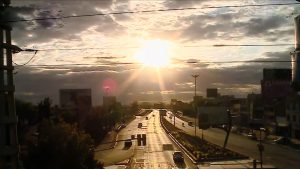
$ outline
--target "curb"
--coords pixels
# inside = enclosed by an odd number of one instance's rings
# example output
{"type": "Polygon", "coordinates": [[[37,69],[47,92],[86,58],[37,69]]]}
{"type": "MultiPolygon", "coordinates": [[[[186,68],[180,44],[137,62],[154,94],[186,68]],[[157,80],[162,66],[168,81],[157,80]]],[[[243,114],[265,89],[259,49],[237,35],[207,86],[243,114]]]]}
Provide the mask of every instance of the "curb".
{"type": "Polygon", "coordinates": [[[186,155],[192,162],[193,164],[197,164],[197,163],[193,157],[189,151],[188,153],[188,150],[172,136],[168,130],[164,125],[161,118],[163,117],[161,115],[160,118],[160,122],[164,130],[168,135],[170,138],[179,148],[183,150],[183,151],[186,155]]]}
{"type": "MultiPolygon", "coordinates": [[[[111,145],[111,149],[115,148],[118,142],[115,142],[115,143],[112,147],[111,145]]],[[[117,132],[117,134],[114,140],[115,141],[118,139],[119,134],[117,132]]]]}

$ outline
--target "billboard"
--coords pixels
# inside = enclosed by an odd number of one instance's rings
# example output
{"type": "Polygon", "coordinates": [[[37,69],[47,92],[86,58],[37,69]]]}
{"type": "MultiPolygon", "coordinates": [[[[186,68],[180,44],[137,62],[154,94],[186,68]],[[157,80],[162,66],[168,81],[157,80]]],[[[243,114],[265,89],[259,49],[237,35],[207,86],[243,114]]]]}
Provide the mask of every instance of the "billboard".
{"type": "Polygon", "coordinates": [[[91,89],[61,89],[59,90],[60,100],[60,105],[62,108],[77,109],[82,109],[91,108],[92,106],[92,102],[91,89]]]}
{"type": "Polygon", "coordinates": [[[198,122],[199,128],[204,129],[208,128],[212,126],[216,126],[226,124],[228,123],[228,117],[227,108],[223,106],[200,106],[202,107],[198,107],[198,122]]]}

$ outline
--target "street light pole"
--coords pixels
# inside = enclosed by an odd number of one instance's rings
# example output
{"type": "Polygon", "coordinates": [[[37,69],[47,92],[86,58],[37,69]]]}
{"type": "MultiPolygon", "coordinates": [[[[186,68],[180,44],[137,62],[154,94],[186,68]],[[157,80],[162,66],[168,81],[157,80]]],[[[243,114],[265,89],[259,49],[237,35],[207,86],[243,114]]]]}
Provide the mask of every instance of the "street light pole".
{"type": "Polygon", "coordinates": [[[195,124],[194,122],[195,128],[195,138],[196,136],[196,126],[197,112],[196,97],[196,81],[197,77],[200,75],[195,75],[197,74],[191,76],[195,79],[195,81],[194,79],[195,85],[195,91],[194,102],[195,116],[195,124]]]}

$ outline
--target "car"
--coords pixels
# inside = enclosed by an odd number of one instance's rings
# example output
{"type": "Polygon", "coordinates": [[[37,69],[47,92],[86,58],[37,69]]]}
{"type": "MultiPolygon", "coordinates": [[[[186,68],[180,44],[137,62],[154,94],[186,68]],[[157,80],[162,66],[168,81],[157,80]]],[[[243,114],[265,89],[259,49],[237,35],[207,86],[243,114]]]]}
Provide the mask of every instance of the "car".
{"type": "Polygon", "coordinates": [[[287,137],[281,137],[273,141],[275,142],[275,143],[283,145],[287,145],[291,144],[291,140],[287,137]]]}
{"type": "Polygon", "coordinates": [[[126,140],[124,143],[124,147],[126,148],[130,148],[132,145],[132,141],[130,140],[126,140]]]}
{"type": "Polygon", "coordinates": [[[173,154],[173,158],[174,162],[184,162],[184,160],[183,153],[180,151],[175,151],[173,154]]]}
{"type": "Polygon", "coordinates": [[[142,123],[138,123],[138,128],[142,128],[143,124],[142,123]]]}
{"type": "Polygon", "coordinates": [[[251,133],[251,132],[246,136],[249,138],[253,140],[257,140],[257,138],[255,133],[251,133]]]}

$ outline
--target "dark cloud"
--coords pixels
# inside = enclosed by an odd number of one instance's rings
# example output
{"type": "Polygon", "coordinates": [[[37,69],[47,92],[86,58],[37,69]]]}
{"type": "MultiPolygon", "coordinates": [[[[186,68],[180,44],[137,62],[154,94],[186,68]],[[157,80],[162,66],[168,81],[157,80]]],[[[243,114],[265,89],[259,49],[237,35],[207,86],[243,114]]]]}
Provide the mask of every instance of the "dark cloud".
{"type": "Polygon", "coordinates": [[[207,0],[165,0],[164,5],[169,8],[173,8],[188,7],[192,7],[192,6],[200,4],[206,1],[209,1],[207,0]]]}
{"type": "MultiPolygon", "coordinates": [[[[78,18],[60,19],[54,19],[38,20],[26,22],[14,22],[9,24],[13,27],[12,35],[15,41],[19,45],[26,46],[26,44],[31,43],[49,42],[53,39],[67,39],[71,40],[80,39],[77,34],[93,26],[96,26],[96,30],[103,34],[110,34],[111,37],[114,30],[116,32],[125,30],[118,23],[113,20],[110,16],[106,15],[107,16],[82,17],[78,18]]],[[[99,1],[75,1],[75,2],[66,0],[68,1],[58,1],[32,4],[21,6],[11,7],[1,12],[0,20],[4,21],[11,20],[17,20],[37,18],[54,18],[64,16],[72,16],[88,14],[95,13],[101,13],[95,9],[96,7],[101,8],[107,5],[112,4],[113,0],[108,0],[107,2],[99,1]]]]}
{"type": "Polygon", "coordinates": [[[182,37],[188,40],[215,39],[221,38],[226,40],[227,39],[238,39],[250,37],[256,37],[263,38],[270,41],[286,38],[287,36],[291,36],[293,32],[291,28],[283,30],[281,30],[289,24],[288,19],[282,16],[275,15],[264,18],[252,18],[246,21],[242,21],[238,18],[236,13],[228,13],[230,14],[211,15],[195,15],[188,17],[181,18],[180,20],[189,25],[182,33],[182,37]]]}
{"type": "Polygon", "coordinates": [[[253,34],[254,36],[261,35],[267,33],[271,30],[277,29],[284,25],[288,23],[288,21],[286,17],[274,15],[267,18],[253,18],[251,19],[247,22],[242,22],[240,23],[245,30],[247,30],[246,35],[252,36],[253,34]]]}

